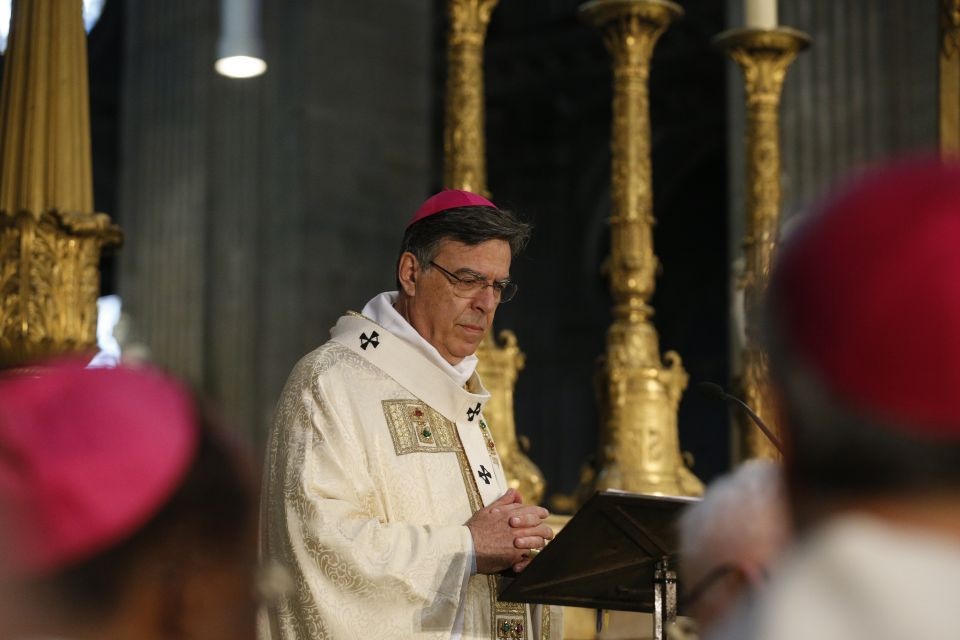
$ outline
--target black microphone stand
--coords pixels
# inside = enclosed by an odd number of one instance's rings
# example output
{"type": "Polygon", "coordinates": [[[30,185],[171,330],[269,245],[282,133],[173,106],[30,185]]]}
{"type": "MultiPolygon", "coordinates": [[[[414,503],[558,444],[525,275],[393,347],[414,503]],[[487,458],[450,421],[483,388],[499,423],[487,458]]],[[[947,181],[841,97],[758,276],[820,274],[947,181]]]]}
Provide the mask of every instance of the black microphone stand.
{"type": "Polygon", "coordinates": [[[782,456],[783,453],[783,447],[780,440],[757,414],[744,402],[738,398],[726,392],[720,385],[710,382],[703,382],[696,385],[700,390],[709,396],[720,398],[728,402],[732,402],[736,404],[746,411],[748,415],[769,441],[770,441],[782,456]]]}

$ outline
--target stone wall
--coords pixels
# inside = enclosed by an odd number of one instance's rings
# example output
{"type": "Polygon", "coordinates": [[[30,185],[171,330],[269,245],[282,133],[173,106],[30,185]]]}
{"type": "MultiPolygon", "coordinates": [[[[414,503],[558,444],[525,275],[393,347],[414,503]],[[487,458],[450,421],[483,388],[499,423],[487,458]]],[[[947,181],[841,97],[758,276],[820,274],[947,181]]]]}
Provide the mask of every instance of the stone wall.
{"type": "Polygon", "coordinates": [[[285,377],[297,358],[327,339],[329,328],[345,309],[359,309],[374,293],[392,287],[395,255],[405,218],[430,190],[430,38],[433,12],[428,1],[404,0],[330,3],[271,0],[262,4],[268,72],[259,78],[229,81],[213,72],[220,2],[216,0],[172,0],[162,3],[127,3],[119,214],[128,239],[120,257],[120,290],[138,339],[149,347],[154,358],[206,391],[225,416],[254,442],[260,443],[285,377]]]}

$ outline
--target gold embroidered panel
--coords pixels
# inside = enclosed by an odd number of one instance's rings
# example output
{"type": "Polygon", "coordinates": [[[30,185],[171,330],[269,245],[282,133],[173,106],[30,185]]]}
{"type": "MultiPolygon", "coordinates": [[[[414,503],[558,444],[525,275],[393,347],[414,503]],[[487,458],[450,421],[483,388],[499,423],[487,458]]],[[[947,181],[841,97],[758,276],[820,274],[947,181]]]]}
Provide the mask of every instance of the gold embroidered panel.
{"type": "Polygon", "coordinates": [[[519,603],[501,601],[495,598],[500,586],[496,576],[490,576],[491,591],[494,598],[493,609],[493,627],[497,640],[525,640],[529,637],[526,627],[526,605],[519,603]]]}
{"type": "Polygon", "coordinates": [[[461,450],[455,424],[421,401],[410,399],[382,400],[386,421],[389,427],[397,456],[417,452],[456,452],[461,450]]]}

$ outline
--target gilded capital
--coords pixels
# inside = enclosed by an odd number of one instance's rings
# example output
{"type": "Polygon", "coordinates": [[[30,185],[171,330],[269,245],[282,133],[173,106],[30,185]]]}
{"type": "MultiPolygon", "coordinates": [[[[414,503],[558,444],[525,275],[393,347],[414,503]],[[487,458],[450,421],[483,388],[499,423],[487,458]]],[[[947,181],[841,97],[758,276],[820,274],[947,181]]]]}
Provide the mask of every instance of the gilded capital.
{"type": "Polygon", "coordinates": [[[448,5],[448,15],[450,23],[449,43],[456,46],[464,45],[482,48],[486,32],[491,15],[499,0],[449,0],[448,5]]]}

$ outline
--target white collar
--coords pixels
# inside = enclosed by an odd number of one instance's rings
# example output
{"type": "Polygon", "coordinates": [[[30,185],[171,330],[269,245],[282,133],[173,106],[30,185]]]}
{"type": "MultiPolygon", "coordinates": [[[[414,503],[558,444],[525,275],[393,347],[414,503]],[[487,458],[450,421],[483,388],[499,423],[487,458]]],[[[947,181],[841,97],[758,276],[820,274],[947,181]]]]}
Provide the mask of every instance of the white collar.
{"type": "Polygon", "coordinates": [[[365,305],[361,313],[406,342],[449,376],[460,386],[464,386],[473,374],[477,365],[478,359],[476,355],[472,354],[464,358],[456,365],[451,364],[441,356],[438,350],[419,334],[393,306],[399,296],[398,291],[389,291],[378,294],[365,305]]]}

